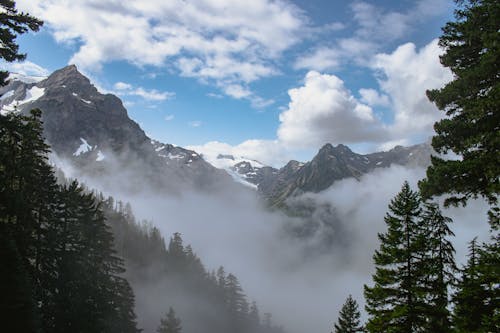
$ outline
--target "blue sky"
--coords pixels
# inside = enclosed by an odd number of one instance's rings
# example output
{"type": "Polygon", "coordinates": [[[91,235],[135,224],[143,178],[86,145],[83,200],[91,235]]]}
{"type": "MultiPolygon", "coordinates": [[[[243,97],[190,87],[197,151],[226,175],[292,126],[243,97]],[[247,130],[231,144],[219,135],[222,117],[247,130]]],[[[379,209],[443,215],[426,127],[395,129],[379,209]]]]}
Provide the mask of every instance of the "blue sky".
{"type": "Polygon", "coordinates": [[[261,160],[266,164],[280,165],[290,158],[306,160],[326,142],[347,144],[359,153],[390,148],[397,144],[410,144],[425,141],[432,133],[432,124],[443,115],[425,99],[425,89],[441,87],[452,75],[440,66],[438,57],[441,52],[436,42],[442,26],[453,17],[453,2],[446,0],[395,1],[271,0],[144,0],[140,1],[92,0],[17,0],[18,7],[44,20],[46,25],[39,33],[24,35],[18,39],[22,51],[28,53],[27,62],[8,67],[13,71],[43,75],[73,62],[100,90],[120,95],[132,118],[152,137],[161,141],[191,147],[208,156],[218,153],[231,153],[261,160]]]}

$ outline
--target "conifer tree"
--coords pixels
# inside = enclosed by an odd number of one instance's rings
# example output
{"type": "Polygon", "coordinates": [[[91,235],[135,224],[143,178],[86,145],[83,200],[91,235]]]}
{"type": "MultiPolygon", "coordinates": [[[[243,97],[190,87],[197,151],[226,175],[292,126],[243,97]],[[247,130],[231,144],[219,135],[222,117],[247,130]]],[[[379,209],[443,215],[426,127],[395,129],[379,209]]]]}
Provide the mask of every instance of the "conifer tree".
{"type": "Polygon", "coordinates": [[[455,12],[456,20],[445,25],[439,44],[446,52],[440,57],[442,65],[449,68],[454,73],[454,80],[439,89],[428,91],[426,96],[448,116],[434,125],[436,133],[431,144],[438,153],[453,153],[459,155],[461,159],[444,159],[436,156],[432,156],[432,164],[427,171],[427,178],[419,184],[424,197],[445,194],[449,195],[444,204],[465,204],[468,199],[483,196],[492,205],[490,222],[498,228],[498,196],[500,192],[500,155],[499,151],[500,141],[500,74],[500,47],[498,25],[500,14],[500,2],[496,0],[455,0],[459,8],[455,12]]]}
{"type": "Polygon", "coordinates": [[[360,322],[360,314],[357,302],[349,295],[341,309],[339,313],[338,323],[334,324],[334,333],[350,333],[365,332],[360,322]]]}
{"type": "Polygon", "coordinates": [[[370,317],[365,328],[370,332],[380,332],[409,333],[419,331],[424,325],[425,319],[422,315],[423,300],[419,293],[417,282],[421,280],[421,275],[425,273],[418,267],[417,263],[420,258],[418,246],[418,219],[421,213],[419,194],[411,190],[409,185],[406,181],[401,190],[391,202],[385,220],[388,228],[387,232],[378,235],[381,243],[379,250],[375,251],[373,258],[377,269],[373,277],[374,287],[365,286],[366,309],[370,317]]]}
{"type": "Polygon", "coordinates": [[[423,279],[420,285],[424,288],[420,291],[426,297],[425,308],[426,306],[425,315],[427,319],[426,328],[427,331],[437,333],[451,331],[450,314],[448,308],[449,299],[448,294],[449,287],[453,284],[456,267],[454,259],[454,248],[449,238],[455,235],[448,226],[452,221],[450,218],[443,216],[437,204],[433,203],[426,203],[424,209],[421,220],[420,241],[418,247],[424,249],[422,259],[419,263],[423,272],[423,279]]]}
{"type": "Polygon", "coordinates": [[[158,333],[180,333],[182,328],[180,319],[176,316],[175,312],[172,307],[170,307],[168,312],[165,317],[161,319],[160,324],[160,325],[157,330],[158,333]]]}
{"type": "Polygon", "coordinates": [[[495,332],[500,331],[499,311],[500,307],[500,291],[498,287],[500,284],[500,253],[498,243],[491,244],[480,247],[475,238],[470,242],[468,259],[467,263],[462,270],[460,278],[457,285],[457,291],[454,297],[454,323],[456,331],[460,333],[472,333],[495,332]]]}

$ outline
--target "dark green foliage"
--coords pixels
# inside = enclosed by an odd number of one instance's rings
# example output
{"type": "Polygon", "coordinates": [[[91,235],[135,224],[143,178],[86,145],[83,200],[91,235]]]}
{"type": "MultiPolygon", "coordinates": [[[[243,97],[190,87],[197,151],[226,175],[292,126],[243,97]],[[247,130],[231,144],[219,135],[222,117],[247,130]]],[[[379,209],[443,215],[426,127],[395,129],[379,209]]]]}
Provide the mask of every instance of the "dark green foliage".
{"type": "Polygon", "coordinates": [[[420,244],[417,246],[422,249],[423,256],[420,261],[419,265],[423,273],[423,279],[421,282],[421,293],[426,295],[426,300],[424,304],[424,312],[427,319],[425,326],[426,331],[437,333],[444,332],[450,332],[451,327],[450,314],[448,308],[448,290],[454,281],[454,274],[456,271],[454,256],[455,251],[449,238],[455,236],[448,226],[452,221],[450,218],[443,216],[437,204],[433,203],[425,203],[420,225],[420,244]]]}
{"type": "MultiPolygon", "coordinates": [[[[33,110],[29,116],[14,115],[0,116],[0,228],[2,232],[2,264],[11,266],[3,287],[8,288],[5,300],[9,300],[1,314],[7,314],[15,308],[27,319],[21,323],[34,328],[38,322],[37,329],[44,332],[137,332],[134,311],[134,298],[129,285],[121,276],[124,271],[122,261],[115,255],[112,235],[106,224],[100,205],[94,196],[85,192],[75,181],[63,187],[58,185],[53,171],[47,163],[48,146],[44,142],[42,134],[41,111],[33,110]]],[[[20,327],[11,331],[24,331],[20,327]]]]}
{"type": "Polygon", "coordinates": [[[437,204],[429,203],[422,204],[418,193],[412,191],[406,181],[402,189],[389,205],[389,212],[384,219],[389,229],[385,234],[378,234],[381,244],[374,256],[376,271],[373,276],[374,287],[365,287],[366,309],[370,317],[366,327],[369,332],[451,332],[450,316],[448,308],[448,289],[453,281],[455,268],[453,247],[449,239],[453,234],[448,226],[452,219],[443,216],[437,204]]]}
{"type": "Polygon", "coordinates": [[[414,332],[423,325],[424,320],[420,314],[423,300],[416,290],[417,284],[423,273],[418,268],[417,262],[419,258],[417,222],[421,212],[419,195],[411,190],[409,185],[406,181],[401,190],[391,202],[385,219],[388,229],[386,233],[378,235],[381,243],[380,249],[376,250],[373,258],[376,266],[376,271],[373,277],[374,287],[365,286],[366,309],[370,317],[366,327],[369,332],[414,332]]]}
{"type": "Polygon", "coordinates": [[[176,315],[172,307],[170,307],[168,312],[165,317],[161,319],[160,324],[160,325],[157,330],[158,333],[180,333],[182,328],[180,319],[176,317],[176,315]]]}
{"type": "MultiPolygon", "coordinates": [[[[29,30],[36,31],[43,25],[43,22],[25,13],[18,13],[13,0],[0,0],[0,42],[2,46],[0,49],[0,58],[10,62],[26,59],[26,54],[19,54],[19,47],[16,42],[17,35],[24,34],[29,30]]],[[[5,85],[8,75],[8,71],[0,71],[0,86],[5,85]]]]}
{"type": "Polygon", "coordinates": [[[334,333],[350,333],[365,332],[360,322],[360,314],[357,303],[350,294],[341,309],[339,315],[338,322],[334,324],[334,333]]]}
{"type": "Polygon", "coordinates": [[[468,262],[462,270],[460,278],[457,285],[457,291],[454,297],[455,306],[454,311],[454,320],[456,331],[461,333],[500,332],[500,316],[499,312],[500,306],[500,247],[498,242],[480,247],[475,239],[470,243],[468,262]]]}
{"type": "Polygon", "coordinates": [[[32,293],[32,285],[25,269],[24,263],[14,242],[3,229],[0,235],[0,261],[2,265],[2,274],[0,274],[0,311],[0,316],[2,324],[2,330],[9,332],[35,332],[37,329],[37,321],[34,301],[32,293]]]}
{"type": "MultiPolygon", "coordinates": [[[[456,1],[459,7],[455,15],[456,21],[447,23],[443,30],[439,43],[445,50],[445,54],[440,57],[443,66],[450,68],[454,75],[454,80],[441,89],[427,91],[428,98],[449,116],[435,124],[436,136],[433,137],[432,144],[435,150],[440,153],[452,152],[462,157],[458,160],[447,160],[437,157],[432,157],[432,164],[427,171],[427,179],[421,182],[420,187],[423,195],[427,197],[435,195],[449,194],[445,204],[465,204],[468,199],[481,196],[487,199],[492,206],[497,206],[500,189],[500,80],[500,34],[499,30],[500,2],[496,0],[467,0],[456,1]]],[[[493,207],[492,213],[498,225],[498,207],[493,207]]]]}

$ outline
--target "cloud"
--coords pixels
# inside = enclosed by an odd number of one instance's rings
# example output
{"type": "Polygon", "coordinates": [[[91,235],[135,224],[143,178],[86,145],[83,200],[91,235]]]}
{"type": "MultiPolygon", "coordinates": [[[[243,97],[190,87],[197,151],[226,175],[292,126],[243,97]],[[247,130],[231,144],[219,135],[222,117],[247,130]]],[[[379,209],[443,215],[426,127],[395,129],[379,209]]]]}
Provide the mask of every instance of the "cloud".
{"type": "Polygon", "coordinates": [[[168,114],[170,115],[166,115],[164,118],[164,120],[168,122],[169,121],[173,120],[175,117],[173,114],[168,114]]]}
{"type": "Polygon", "coordinates": [[[187,124],[191,127],[196,128],[201,127],[203,123],[201,122],[203,121],[196,120],[194,121],[187,122],[189,123],[187,124]]]}
{"type": "Polygon", "coordinates": [[[363,88],[359,90],[359,93],[361,97],[361,101],[365,103],[370,106],[390,106],[390,101],[388,96],[383,94],[380,94],[377,90],[373,89],[367,89],[363,88]]]}
{"type": "Polygon", "coordinates": [[[192,77],[224,87],[234,84],[248,83],[277,74],[274,61],[280,58],[283,52],[300,41],[301,30],[308,24],[305,16],[299,8],[287,1],[258,0],[247,2],[228,0],[197,0],[189,1],[177,0],[167,1],[159,0],[118,2],[111,0],[98,1],[86,0],[67,1],[63,0],[18,0],[18,7],[44,20],[57,42],[75,45],[77,50],[69,61],[84,69],[99,70],[103,64],[115,61],[126,61],[140,67],[147,65],[176,68],[183,76],[192,77]]]}
{"type": "Polygon", "coordinates": [[[281,123],[277,132],[278,137],[284,144],[295,147],[317,147],[327,142],[334,143],[357,143],[370,140],[379,141],[385,139],[385,129],[383,125],[374,115],[372,109],[354,98],[344,85],[343,81],[334,75],[322,74],[312,71],[306,74],[304,86],[289,90],[290,102],[287,110],[281,113],[279,117],[281,123]]]}
{"type": "Polygon", "coordinates": [[[351,35],[335,39],[330,46],[319,45],[313,51],[299,56],[294,65],[296,69],[318,70],[322,71],[335,69],[344,64],[353,62],[358,65],[369,66],[370,60],[377,52],[381,52],[385,47],[407,36],[414,31],[417,25],[449,11],[449,0],[422,0],[417,2],[405,11],[400,11],[389,10],[365,1],[354,1],[350,6],[353,18],[353,27],[351,35]]]}
{"type": "Polygon", "coordinates": [[[163,101],[171,99],[175,96],[175,92],[161,92],[155,89],[148,90],[141,87],[135,87],[130,84],[122,82],[118,82],[114,84],[114,89],[117,89],[116,93],[121,96],[137,96],[150,101],[163,101]]]}
{"type": "Polygon", "coordinates": [[[371,67],[377,72],[379,85],[382,92],[390,97],[392,111],[394,115],[394,123],[391,129],[393,137],[397,139],[408,138],[414,135],[425,136],[431,135],[433,131],[433,124],[444,116],[427,98],[425,94],[426,90],[442,87],[453,78],[451,72],[440,64],[439,57],[443,51],[438,45],[438,41],[434,40],[419,50],[413,43],[407,43],[400,46],[393,52],[377,54],[372,61],[371,67]]]}
{"type": "Polygon", "coordinates": [[[291,159],[291,153],[283,144],[276,140],[248,140],[234,146],[229,144],[216,141],[207,142],[203,145],[192,146],[186,147],[188,148],[202,154],[205,160],[214,165],[222,167],[218,162],[221,162],[216,158],[220,154],[224,154],[231,155],[261,162],[265,165],[276,167],[281,167],[291,159]]]}
{"type": "Polygon", "coordinates": [[[15,75],[18,74],[25,76],[30,76],[43,78],[47,77],[51,72],[47,69],[42,67],[30,61],[16,62],[6,62],[2,61],[1,64],[3,69],[4,69],[15,75]]]}
{"type": "Polygon", "coordinates": [[[301,57],[295,61],[294,66],[295,69],[308,69],[320,71],[335,69],[339,67],[340,63],[339,59],[340,55],[338,51],[332,48],[320,47],[315,50],[311,53],[301,57]]]}
{"type": "Polygon", "coordinates": [[[426,97],[426,90],[441,87],[452,79],[451,72],[440,64],[439,57],[443,51],[438,45],[437,39],[418,50],[413,43],[402,44],[391,53],[380,53],[375,55],[369,63],[377,79],[379,89],[359,89],[360,100],[356,99],[346,88],[341,80],[335,76],[311,71],[306,75],[304,85],[289,91],[290,101],[287,109],[280,114],[280,125],[277,133],[279,140],[290,147],[305,147],[316,148],[325,143],[367,143],[379,148],[389,149],[398,144],[409,144],[422,142],[433,133],[433,124],[444,116],[426,97]],[[383,123],[375,116],[371,107],[382,107],[387,120],[383,123]]]}

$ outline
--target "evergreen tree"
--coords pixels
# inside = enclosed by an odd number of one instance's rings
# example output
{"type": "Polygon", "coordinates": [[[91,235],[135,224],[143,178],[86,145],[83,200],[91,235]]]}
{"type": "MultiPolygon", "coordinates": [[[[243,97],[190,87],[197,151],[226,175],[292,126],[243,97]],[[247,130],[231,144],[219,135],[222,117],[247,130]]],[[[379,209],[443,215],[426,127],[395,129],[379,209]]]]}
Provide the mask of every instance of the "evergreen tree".
{"type": "Polygon", "coordinates": [[[483,300],[485,297],[481,284],[478,271],[479,259],[478,246],[476,238],[470,242],[468,260],[466,266],[462,269],[461,276],[458,282],[457,288],[457,292],[454,297],[455,306],[454,311],[454,323],[458,332],[480,332],[481,323],[481,319],[485,312],[483,300]]]}
{"type": "Polygon", "coordinates": [[[421,213],[419,194],[410,189],[409,183],[405,182],[401,190],[391,202],[385,220],[388,227],[387,232],[378,235],[381,243],[379,250],[375,251],[373,258],[377,269],[373,277],[374,287],[365,286],[366,309],[369,315],[369,319],[366,327],[369,332],[395,332],[408,333],[420,331],[424,325],[425,319],[422,315],[424,302],[418,290],[418,283],[424,274],[417,263],[421,258],[421,250],[417,248],[418,244],[418,219],[421,213]]]}
{"type": "Polygon", "coordinates": [[[460,159],[447,160],[433,156],[431,165],[427,171],[427,178],[419,184],[425,197],[447,193],[451,195],[446,199],[445,204],[465,204],[468,199],[480,195],[487,199],[492,206],[490,222],[498,228],[498,196],[500,192],[500,130],[499,126],[500,122],[500,35],[498,29],[498,22],[500,15],[500,2],[496,0],[455,0],[459,7],[455,13],[456,21],[447,23],[443,29],[443,33],[438,44],[446,50],[441,57],[441,63],[453,72],[455,79],[440,89],[427,91],[430,100],[448,116],[435,124],[436,136],[433,137],[432,144],[435,150],[440,153],[452,152],[460,156],[460,159]]]}
{"type": "Polygon", "coordinates": [[[349,295],[341,309],[339,313],[338,323],[334,323],[334,333],[348,333],[365,332],[360,322],[360,314],[357,302],[349,295]]]}
{"type": "Polygon", "coordinates": [[[468,262],[462,270],[461,276],[457,285],[457,291],[454,297],[455,306],[454,309],[454,323],[457,332],[466,333],[500,332],[500,326],[499,315],[500,303],[500,258],[499,244],[486,245],[481,248],[475,239],[469,244],[469,255],[468,262]]]}
{"type": "Polygon", "coordinates": [[[168,312],[165,317],[161,319],[160,325],[157,330],[158,333],[180,333],[182,328],[181,326],[181,322],[179,318],[177,318],[175,312],[172,307],[170,307],[168,312]]]}
{"type": "MultiPolygon", "coordinates": [[[[4,294],[6,303],[0,302],[3,309],[2,314],[9,314],[14,308],[25,317],[24,327],[36,327],[45,332],[137,332],[133,307],[133,295],[129,285],[120,275],[124,272],[122,261],[114,255],[113,238],[106,224],[101,208],[92,194],[85,194],[83,188],[74,182],[64,187],[57,185],[53,171],[47,162],[48,147],[44,142],[42,134],[41,111],[33,110],[29,116],[11,114],[0,117],[0,197],[0,230],[5,238],[0,256],[11,269],[3,286],[10,291],[4,294]]],[[[23,331],[21,323],[14,331],[23,331]]],[[[10,320],[1,320],[7,327],[10,320]]]]}
{"type": "MultiPolygon", "coordinates": [[[[18,13],[13,0],[1,0],[0,5],[1,10],[0,17],[0,43],[3,45],[0,49],[0,58],[10,62],[22,60],[26,59],[26,54],[19,54],[19,47],[16,41],[17,35],[24,34],[29,30],[34,31],[38,31],[43,24],[43,22],[25,13],[18,13]]],[[[5,85],[8,75],[8,71],[0,71],[0,86],[5,85]]]]}
{"type": "Polygon", "coordinates": [[[455,251],[449,237],[455,236],[449,228],[448,224],[452,222],[450,218],[443,216],[437,204],[433,203],[426,203],[422,216],[421,223],[421,234],[419,247],[425,249],[423,260],[420,262],[421,268],[425,273],[421,282],[423,288],[421,292],[426,295],[426,300],[425,304],[427,321],[426,326],[426,331],[437,333],[451,331],[450,314],[448,308],[448,290],[454,280],[454,274],[456,271],[454,256],[455,251]]]}

